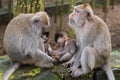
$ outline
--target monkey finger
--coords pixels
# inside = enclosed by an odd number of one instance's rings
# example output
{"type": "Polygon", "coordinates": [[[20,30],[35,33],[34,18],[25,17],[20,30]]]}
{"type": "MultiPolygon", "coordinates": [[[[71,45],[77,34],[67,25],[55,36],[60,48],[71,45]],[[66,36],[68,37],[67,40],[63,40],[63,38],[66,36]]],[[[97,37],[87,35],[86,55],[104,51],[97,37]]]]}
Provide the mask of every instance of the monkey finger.
{"type": "Polygon", "coordinates": [[[77,67],[73,67],[75,66],[69,68],[70,73],[71,72],[73,72],[77,70],[77,67]]]}
{"type": "Polygon", "coordinates": [[[68,69],[68,72],[71,73],[72,73],[72,71],[69,67],[68,69]]]}
{"type": "Polygon", "coordinates": [[[67,61],[66,63],[63,63],[62,65],[67,68],[71,66],[70,65],[67,61]]]}
{"type": "Polygon", "coordinates": [[[65,63],[61,64],[65,67],[67,67],[67,64],[65,63]]]}

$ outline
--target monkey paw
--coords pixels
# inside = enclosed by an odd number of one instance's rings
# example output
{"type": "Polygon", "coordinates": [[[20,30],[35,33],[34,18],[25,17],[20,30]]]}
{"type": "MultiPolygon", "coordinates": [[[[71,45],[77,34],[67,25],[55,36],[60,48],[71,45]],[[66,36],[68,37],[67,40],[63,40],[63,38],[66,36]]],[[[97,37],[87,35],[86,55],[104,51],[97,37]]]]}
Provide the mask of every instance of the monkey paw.
{"type": "Polygon", "coordinates": [[[80,69],[76,69],[75,71],[71,73],[71,76],[76,78],[80,76],[81,74],[81,73],[80,69]]]}
{"type": "Polygon", "coordinates": [[[63,63],[62,65],[67,68],[71,66],[72,66],[73,62],[73,61],[70,60],[70,61],[63,63]]]}
{"type": "Polygon", "coordinates": [[[62,65],[67,68],[68,67],[68,63],[66,62],[67,63],[63,63],[62,65]]]}
{"type": "Polygon", "coordinates": [[[77,67],[73,66],[69,68],[68,67],[68,72],[72,73],[77,70],[77,67]]]}
{"type": "Polygon", "coordinates": [[[67,62],[65,63],[62,64],[62,65],[67,68],[71,66],[71,64],[67,62]]]}

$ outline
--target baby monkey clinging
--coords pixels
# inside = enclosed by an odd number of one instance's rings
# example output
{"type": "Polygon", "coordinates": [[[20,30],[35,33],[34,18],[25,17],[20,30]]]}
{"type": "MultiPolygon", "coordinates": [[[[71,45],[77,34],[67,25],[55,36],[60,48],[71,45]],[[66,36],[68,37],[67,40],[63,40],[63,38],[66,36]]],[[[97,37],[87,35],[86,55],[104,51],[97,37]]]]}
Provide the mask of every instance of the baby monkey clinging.
{"type": "Polygon", "coordinates": [[[55,40],[58,44],[60,46],[59,49],[55,50],[54,50],[51,48],[49,48],[49,52],[50,56],[51,56],[61,62],[70,60],[75,53],[76,53],[77,49],[76,41],[73,39],[69,39],[69,38],[66,32],[57,32],[55,35],[55,40]]]}

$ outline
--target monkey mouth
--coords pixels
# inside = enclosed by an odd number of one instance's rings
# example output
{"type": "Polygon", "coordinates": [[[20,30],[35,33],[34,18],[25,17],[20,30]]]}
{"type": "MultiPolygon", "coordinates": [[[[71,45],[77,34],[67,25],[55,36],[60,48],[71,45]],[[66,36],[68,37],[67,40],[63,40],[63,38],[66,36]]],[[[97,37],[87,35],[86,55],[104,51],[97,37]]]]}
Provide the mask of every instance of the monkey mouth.
{"type": "Polygon", "coordinates": [[[75,24],[75,21],[73,19],[69,19],[69,24],[75,24]]]}

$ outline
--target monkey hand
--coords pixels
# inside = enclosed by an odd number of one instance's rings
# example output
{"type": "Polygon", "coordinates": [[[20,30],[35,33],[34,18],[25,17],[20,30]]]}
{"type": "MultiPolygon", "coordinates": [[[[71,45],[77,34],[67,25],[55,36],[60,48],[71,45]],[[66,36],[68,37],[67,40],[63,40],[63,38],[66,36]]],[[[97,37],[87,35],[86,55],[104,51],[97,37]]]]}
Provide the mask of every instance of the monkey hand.
{"type": "Polygon", "coordinates": [[[71,76],[76,78],[80,76],[81,74],[81,72],[79,68],[77,69],[73,72],[72,71],[71,76]]]}

